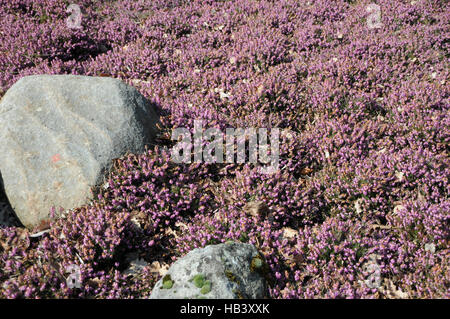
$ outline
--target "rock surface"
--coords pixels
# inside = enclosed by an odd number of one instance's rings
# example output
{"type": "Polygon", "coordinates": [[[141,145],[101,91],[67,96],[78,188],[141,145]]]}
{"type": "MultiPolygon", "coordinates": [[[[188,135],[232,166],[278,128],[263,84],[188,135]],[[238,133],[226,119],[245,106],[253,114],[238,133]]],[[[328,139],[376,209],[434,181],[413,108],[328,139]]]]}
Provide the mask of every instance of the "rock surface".
{"type": "Polygon", "coordinates": [[[25,77],[16,82],[5,94],[0,103],[0,171],[6,195],[17,216],[26,227],[31,228],[48,219],[51,207],[70,209],[86,204],[92,197],[91,187],[99,185],[110,168],[113,159],[123,156],[128,152],[135,153],[145,151],[145,145],[151,143],[156,133],[157,113],[153,106],[134,88],[117,79],[102,77],[93,77],[73,75],[35,75],[25,77]]]}
{"type": "Polygon", "coordinates": [[[233,299],[244,298],[252,299],[268,297],[267,285],[268,267],[264,260],[253,245],[248,244],[231,242],[217,245],[213,245],[195,249],[175,262],[169,269],[164,277],[159,280],[153,289],[150,299],[197,299],[201,298],[214,299],[233,299]]]}

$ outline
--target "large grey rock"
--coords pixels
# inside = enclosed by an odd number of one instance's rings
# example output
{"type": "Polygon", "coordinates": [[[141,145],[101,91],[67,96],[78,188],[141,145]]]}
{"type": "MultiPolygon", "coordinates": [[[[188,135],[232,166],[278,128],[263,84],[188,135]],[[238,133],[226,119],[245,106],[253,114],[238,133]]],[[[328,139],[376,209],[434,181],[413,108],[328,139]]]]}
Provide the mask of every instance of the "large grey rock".
{"type": "Polygon", "coordinates": [[[203,248],[194,249],[186,255],[175,262],[169,269],[166,275],[157,282],[151,294],[150,299],[195,299],[199,298],[216,299],[229,299],[246,298],[250,299],[263,298],[267,296],[267,289],[268,267],[264,260],[253,245],[240,243],[226,243],[222,244],[207,246],[203,248]]]}
{"type": "Polygon", "coordinates": [[[20,226],[10,206],[7,202],[0,201],[0,228],[5,227],[20,226]]]}
{"type": "Polygon", "coordinates": [[[0,103],[0,170],[6,194],[17,216],[26,227],[31,228],[49,218],[50,207],[70,209],[87,203],[92,197],[91,187],[100,184],[110,167],[113,159],[123,156],[128,152],[135,153],[145,151],[145,145],[151,143],[156,133],[156,125],[158,117],[153,106],[134,88],[117,79],[102,77],[94,77],[71,75],[36,75],[25,77],[16,82],[5,94],[0,103]]]}

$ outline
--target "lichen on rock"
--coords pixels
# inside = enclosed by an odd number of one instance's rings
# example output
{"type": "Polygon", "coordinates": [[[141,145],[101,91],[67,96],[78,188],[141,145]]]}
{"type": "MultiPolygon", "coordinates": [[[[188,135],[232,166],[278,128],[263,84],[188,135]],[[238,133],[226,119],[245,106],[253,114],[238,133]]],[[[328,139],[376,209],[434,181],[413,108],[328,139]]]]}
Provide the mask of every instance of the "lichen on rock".
{"type": "Polygon", "coordinates": [[[155,285],[150,298],[157,299],[186,298],[190,299],[197,298],[199,294],[211,299],[263,298],[267,296],[268,292],[266,278],[257,271],[252,271],[252,262],[260,255],[257,250],[252,244],[237,243],[225,243],[217,245],[212,245],[202,248],[194,249],[185,256],[176,261],[168,270],[168,277],[175,282],[176,290],[164,289],[157,289],[164,286],[168,279],[162,279],[155,285]]]}

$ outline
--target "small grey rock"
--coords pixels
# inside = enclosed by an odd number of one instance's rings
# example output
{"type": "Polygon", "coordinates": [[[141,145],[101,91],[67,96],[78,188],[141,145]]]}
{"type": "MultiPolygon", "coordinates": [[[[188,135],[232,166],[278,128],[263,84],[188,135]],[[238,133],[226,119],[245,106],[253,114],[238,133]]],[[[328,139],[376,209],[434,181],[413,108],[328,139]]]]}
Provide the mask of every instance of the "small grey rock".
{"type": "Polygon", "coordinates": [[[136,89],[115,78],[70,75],[34,75],[21,78],[6,92],[0,103],[0,170],[6,195],[19,220],[28,228],[33,228],[49,218],[51,207],[70,209],[86,204],[94,197],[90,188],[100,185],[109,169],[113,159],[121,157],[128,152],[137,153],[145,151],[145,145],[152,143],[157,131],[156,124],[159,120],[155,109],[136,89]]]}
{"type": "Polygon", "coordinates": [[[236,299],[240,298],[251,299],[264,298],[268,296],[267,278],[268,272],[268,267],[263,258],[254,246],[249,244],[231,242],[217,245],[212,245],[195,249],[174,263],[163,278],[157,282],[151,294],[150,299],[195,299],[199,298],[214,299],[236,299]]]}

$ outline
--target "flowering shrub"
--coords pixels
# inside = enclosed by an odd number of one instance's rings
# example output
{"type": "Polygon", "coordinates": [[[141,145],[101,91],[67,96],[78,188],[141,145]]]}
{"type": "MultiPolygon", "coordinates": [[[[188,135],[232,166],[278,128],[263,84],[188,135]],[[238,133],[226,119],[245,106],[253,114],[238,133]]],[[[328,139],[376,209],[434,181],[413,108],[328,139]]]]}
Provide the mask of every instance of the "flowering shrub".
{"type": "Polygon", "coordinates": [[[37,238],[19,226],[0,229],[0,297],[5,298],[147,298],[160,274],[148,266],[135,276],[126,273],[129,252],[135,252],[150,265],[154,261],[169,264],[192,249],[231,240],[253,243],[264,255],[271,270],[270,295],[275,298],[449,298],[450,274],[449,127],[449,4],[444,1],[375,1],[381,9],[381,27],[371,28],[368,24],[367,1],[297,1],[293,0],[229,1],[172,0],[108,1],[77,0],[82,13],[81,28],[68,28],[67,0],[0,0],[0,96],[22,76],[33,74],[76,74],[117,77],[132,85],[161,109],[163,125],[157,147],[117,159],[104,187],[98,188],[94,202],[56,216],[48,232],[37,238]],[[171,146],[171,130],[178,127],[192,128],[196,119],[202,119],[207,127],[279,127],[283,132],[280,142],[280,170],[272,175],[261,174],[253,164],[174,164],[164,146],[171,146]],[[67,287],[68,267],[73,264],[80,267],[81,285],[77,288],[67,287]],[[371,274],[365,270],[369,261],[375,262],[381,274],[378,288],[366,283],[371,274]],[[256,202],[263,203],[268,213],[247,208],[256,202]]]}

